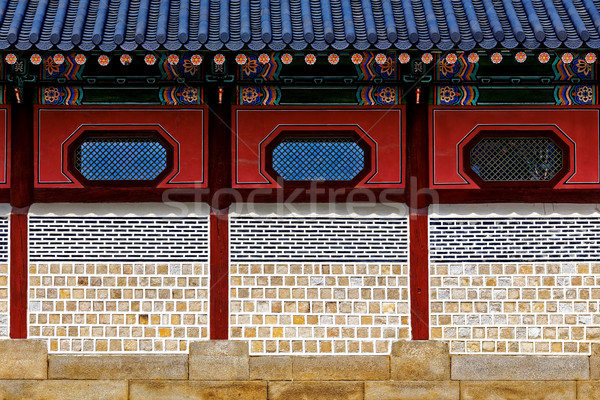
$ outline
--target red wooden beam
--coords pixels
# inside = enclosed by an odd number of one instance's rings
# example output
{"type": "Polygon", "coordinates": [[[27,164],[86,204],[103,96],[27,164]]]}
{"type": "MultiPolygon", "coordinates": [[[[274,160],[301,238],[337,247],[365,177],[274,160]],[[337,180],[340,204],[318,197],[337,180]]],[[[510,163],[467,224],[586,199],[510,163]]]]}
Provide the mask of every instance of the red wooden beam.
{"type": "Polygon", "coordinates": [[[29,104],[16,104],[12,103],[11,108],[11,182],[10,202],[13,208],[10,221],[10,338],[27,338],[28,282],[28,237],[27,214],[29,207],[33,201],[33,178],[34,174],[33,159],[33,107],[29,104]]]}
{"type": "MultiPolygon", "coordinates": [[[[231,203],[232,197],[230,193],[231,183],[231,148],[232,138],[231,117],[231,105],[234,98],[234,90],[231,86],[223,87],[218,84],[207,85],[204,92],[206,105],[209,105],[208,121],[209,125],[208,180],[211,207],[210,226],[210,340],[226,340],[229,336],[229,231],[228,208],[231,203]]],[[[235,73],[236,67],[234,60],[229,59],[227,65],[228,73],[235,73]]]]}
{"type": "Polygon", "coordinates": [[[28,232],[27,215],[27,211],[18,214],[14,213],[10,217],[10,337],[16,339],[27,338],[28,271],[28,243],[27,236],[28,232]]]}
{"type": "Polygon", "coordinates": [[[410,255],[409,259],[410,271],[410,291],[411,313],[411,323],[412,339],[417,340],[424,340],[429,338],[429,295],[428,252],[428,216],[426,212],[424,213],[411,213],[410,218],[410,255]]]}
{"type": "Polygon", "coordinates": [[[210,339],[215,340],[223,340],[228,339],[229,333],[229,248],[228,215],[226,211],[224,212],[212,212],[210,216],[210,295],[209,299],[210,303],[210,339]]]}
{"type": "Polygon", "coordinates": [[[431,198],[427,191],[429,174],[428,141],[428,89],[416,88],[409,97],[406,114],[407,122],[407,178],[408,205],[410,212],[409,226],[410,244],[409,251],[411,318],[411,324],[412,340],[424,340],[429,339],[429,287],[428,240],[428,207],[431,202],[431,198]]]}

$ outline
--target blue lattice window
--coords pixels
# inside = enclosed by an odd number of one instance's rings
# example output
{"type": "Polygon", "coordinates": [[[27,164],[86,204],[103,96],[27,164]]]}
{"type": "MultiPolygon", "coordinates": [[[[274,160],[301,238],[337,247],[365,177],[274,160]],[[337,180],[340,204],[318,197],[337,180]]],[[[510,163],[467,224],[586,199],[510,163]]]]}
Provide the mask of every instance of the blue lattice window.
{"type": "Polygon", "coordinates": [[[295,182],[299,183],[314,182],[332,182],[346,183],[354,181],[365,172],[369,153],[362,142],[353,137],[335,136],[313,136],[307,137],[285,137],[277,142],[270,151],[270,169],[285,182],[295,182]]]}
{"type": "Polygon", "coordinates": [[[113,134],[105,136],[90,136],[78,142],[72,153],[74,171],[84,180],[92,183],[113,182],[125,182],[152,183],[160,179],[170,168],[171,160],[170,147],[157,137],[152,135],[146,136],[117,136],[113,134]]]}

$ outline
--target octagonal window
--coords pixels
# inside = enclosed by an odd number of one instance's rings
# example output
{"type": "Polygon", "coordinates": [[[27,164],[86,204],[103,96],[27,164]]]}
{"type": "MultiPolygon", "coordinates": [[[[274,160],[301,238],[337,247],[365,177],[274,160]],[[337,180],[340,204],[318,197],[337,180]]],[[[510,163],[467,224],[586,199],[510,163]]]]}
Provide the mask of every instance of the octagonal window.
{"type": "Polygon", "coordinates": [[[481,132],[465,146],[465,152],[466,168],[469,175],[480,184],[500,186],[510,184],[519,185],[551,185],[555,183],[569,171],[569,147],[551,131],[534,132],[530,131],[505,131],[495,132],[481,132]]]}
{"type": "Polygon", "coordinates": [[[297,182],[325,181],[330,182],[351,182],[365,170],[366,162],[365,148],[353,137],[324,137],[286,137],[277,144],[272,150],[272,168],[284,181],[297,182]]]}
{"type": "Polygon", "coordinates": [[[86,181],[97,182],[154,182],[167,172],[170,166],[170,148],[157,137],[152,135],[144,136],[121,136],[113,134],[106,135],[89,136],[78,142],[72,154],[74,168],[86,181]]]}

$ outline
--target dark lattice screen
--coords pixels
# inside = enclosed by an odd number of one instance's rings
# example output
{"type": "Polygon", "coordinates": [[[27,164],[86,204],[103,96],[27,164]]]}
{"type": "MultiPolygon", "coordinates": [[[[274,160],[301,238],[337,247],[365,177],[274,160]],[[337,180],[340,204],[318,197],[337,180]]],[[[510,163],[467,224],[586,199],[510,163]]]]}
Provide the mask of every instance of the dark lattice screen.
{"type": "Polygon", "coordinates": [[[156,139],[150,137],[134,138],[120,137],[122,138],[107,137],[103,138],[88,138],[75,150],[75,167],[87,180],[153,180],[167,168],[167,151],[156,139]]]}
{"type": "Polygon", "coordinates": [[[352,138],[289,138],[284,140],[273,150],[273,169],[286,181],[350,181],[362,171],[365,165],[365,155],[363,150],[352,138]]]}
{"type": "Polygon", "coordinates": [[[471,169],[480,176],[483,181],[495,182],[524,181],[549,181],[560,172],[563,166],[563,151],[549,138],[540,137],[524,138],[484,138],[471,149],[471,169]]]}

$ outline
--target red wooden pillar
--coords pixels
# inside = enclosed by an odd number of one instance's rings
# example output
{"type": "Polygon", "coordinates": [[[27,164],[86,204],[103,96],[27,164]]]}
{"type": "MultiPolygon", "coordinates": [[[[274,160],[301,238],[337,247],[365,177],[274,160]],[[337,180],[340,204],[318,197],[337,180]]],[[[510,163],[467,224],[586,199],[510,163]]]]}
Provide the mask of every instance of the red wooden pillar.
{"type": "Polygon", "coordinates": [[[10,200],[12,207],[12,213],[10,219],[10,338],[27,338],[28,301],[28,231],[27,216],[28,210],[33,201],[33,117],[33,108],[31,104],[13,104],[11,106],[11,183],[10,200]]]}
{"type": "Polygon", "coordinates": [[[211,212],[210,219],[210,299],[210,339],[217,340],[221,340],[228,339],[229,333],[229,264],[228,215],[226,210],[219,212],[211,212]]]}
{"type": "MultiPolygon", "coordinates": [[[[207,86],[205,90],[205,100],[209,108],[209,130],[208,179],[210,191],[210,203],[211,207],[210,224],[210,294],[209,298],[210,306],[210,339],[217,340],[224,340],[229,338],[229,229],[228,208],[231,203],[231,145],[232,141],[231,114],[231,104],[234,97],[235,87],[223,81],[207,86]]],[[[235,74],[236,64],[232,58],[227,63],[227,69],[224,73],[235,74]]]]}
{"type": "Polygon", "coordinates": [[[429,338],[429,290],[428,281],[429,277],[428,270],[428,217],[427,212],[418,211],[410,213],[410,219],[410,285],[411,315],[411,322],[412,338],[415,340],[423,340],[429,338]]]}
{"type": "Polygon", "coordinates": [[[407,145],[408,161],[407,165],[408,187],[407,193],[410,213],[409,224],[410,246],[409,250],[411,325],[412,336],[413,340],[424,340],[429,338],[429,290],[428,235],[428,207],[430,203],[430,198],[427,192],[429,168],[428,145],[428,88],[414,89],[407,104],[407,145]]]}

